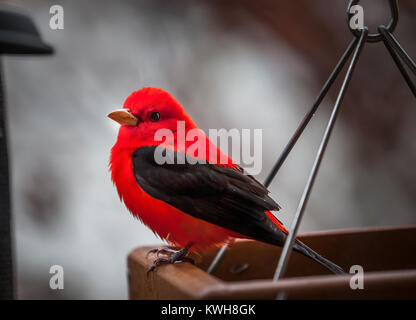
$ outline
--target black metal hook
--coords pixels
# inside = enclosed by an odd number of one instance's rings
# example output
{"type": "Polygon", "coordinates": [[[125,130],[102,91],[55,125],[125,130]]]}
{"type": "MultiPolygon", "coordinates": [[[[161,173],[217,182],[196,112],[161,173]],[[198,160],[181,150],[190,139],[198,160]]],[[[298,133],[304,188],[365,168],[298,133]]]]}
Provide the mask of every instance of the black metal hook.
{"type": "MultiPolygon", "coordinates": [[[[399,18],[399,12],[398,7],[397,0],[389,0],[389,4],[390,8],[391,16],[389,23],[386,28],[391,34],[394,31],[397,25],[399,18]]],[[[347,23],[348,27],[355,37],[360,37],[362,30],[358,29],[352,29],[350,25],[350,20],[352,16],[350,12],[352,6],[359,4],[360,0],[350,0],[347,10],[346,14],[347,18],[347,23]]],[[[366,41],[369,42],[378,42],[382,40],[383,36],[379,33],[369,34],[366,41]]]]}

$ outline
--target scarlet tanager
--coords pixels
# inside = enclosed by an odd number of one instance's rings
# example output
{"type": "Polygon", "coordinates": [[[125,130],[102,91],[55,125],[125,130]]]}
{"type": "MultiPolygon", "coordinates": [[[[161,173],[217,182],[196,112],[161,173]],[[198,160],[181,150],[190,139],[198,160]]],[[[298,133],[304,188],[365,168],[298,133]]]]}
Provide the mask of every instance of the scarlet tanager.
{"type": "MultiPolygon", "coordinates": [[[[163,264],[187,261],[193,261],[185,255],[191,250],[202,250],[225,243],[228,239],[239,238],[253,239],[278,246],[283,246],[288,232],[270,211],[277,211],[281,207],[268,195],[269,191],[253,177],[247,174],[215,145],[196,125],[180,104],[165,90],[154,88],[144,88],[134,92],[126,99],[123,108],[111,113],[107,116],[121,124],[116,142],[111,151],[110,164],[111,176],[120,197],[130,212],[139,219],[161,238],[182,249],[178,250],[167,248],[155,249],[150,252],[168,254],[169,258],[157,258],[149,271],[163,264]],[[177,161],[161,163],[157,162],[157,152],[162,155],[170,154],[177,161]],[[158,139],[159,129],[170,129],[173,139],[158,139]],[[183,124],[185,133],[193,132],[193,139],[187,139],[178,129],[178,124],[183,124]],[[204,147],[197,149],[191,147],[198,138],[204,147]],[[185,162],[177,160],[186,158],[185,162]]],[[[294,249],[321,264],[334,273],[339,274],[345,273],[340,267],[323,257],[296,239],[294,249]]]]}

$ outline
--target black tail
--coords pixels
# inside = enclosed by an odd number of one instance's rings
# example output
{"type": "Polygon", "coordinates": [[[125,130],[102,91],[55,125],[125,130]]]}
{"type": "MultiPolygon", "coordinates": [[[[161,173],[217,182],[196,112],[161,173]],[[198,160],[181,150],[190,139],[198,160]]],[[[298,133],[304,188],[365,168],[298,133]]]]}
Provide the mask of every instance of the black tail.
{"type": "Polygon", "coordinates": [[[298,240],[296,240],[296,241],[293,248],[294,250],[299,252],[312,259],[319,263],[335,274],[341,275],[346,274],[347,274],[342,268],[330,261],[323,257],[303,243],[298,240]]]}

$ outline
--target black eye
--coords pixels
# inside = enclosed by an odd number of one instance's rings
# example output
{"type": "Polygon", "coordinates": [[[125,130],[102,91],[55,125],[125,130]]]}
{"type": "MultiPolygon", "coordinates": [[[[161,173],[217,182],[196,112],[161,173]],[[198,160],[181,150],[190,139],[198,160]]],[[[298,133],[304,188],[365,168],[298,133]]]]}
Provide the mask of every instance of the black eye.
{"type": "Polygon", "coordinates": [[[151,121],[156,122],[160,120],[160,116],[161,117],[159,112],[152,112],[150,115],[150,117],[151,121]]]}

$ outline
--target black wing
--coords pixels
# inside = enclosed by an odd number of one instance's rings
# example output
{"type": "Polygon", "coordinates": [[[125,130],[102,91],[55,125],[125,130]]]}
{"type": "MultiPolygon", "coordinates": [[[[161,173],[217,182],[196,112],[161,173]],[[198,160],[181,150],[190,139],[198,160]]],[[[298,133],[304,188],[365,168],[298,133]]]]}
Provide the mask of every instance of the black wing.
{"type": "Polygon", "coordinates": [[[279,205],[268,196],[269,191],[252,176],[244,174],[242,169],[236,170],[209,164],[201,164],[188,161],[184,164],[177,163],[178,156],[183,156],[183,153],[165,150],[175,162],[171,164],[167,163],[160,165],[155,160],[154,154],[156,147],[143,147],[136,150],[132,157],[133,168],[136,181],[143,190],[154,198],[161,200],[192,216],[258,240],[274,244],[282,245],[286,235],[266,216],[265,211],[280,210],[279,205]]]}

